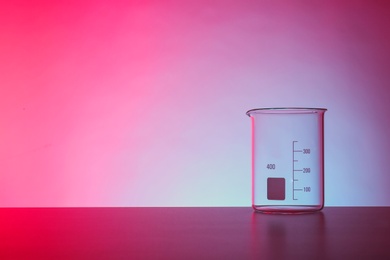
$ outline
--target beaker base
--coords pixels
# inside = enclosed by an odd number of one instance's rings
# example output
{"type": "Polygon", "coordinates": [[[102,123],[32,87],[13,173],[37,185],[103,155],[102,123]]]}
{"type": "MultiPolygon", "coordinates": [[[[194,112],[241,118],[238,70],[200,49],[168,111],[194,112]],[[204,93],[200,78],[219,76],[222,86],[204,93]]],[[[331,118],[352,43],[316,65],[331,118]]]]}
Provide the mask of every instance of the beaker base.
{"type": "Polygon", "coordinates": [[[276,205],[252,205],[253,209],[257,212],[268,214],[300,214],[313,213],[319,211],[323,209],[323,205],[290,205],[286,206],[276,205]]]}

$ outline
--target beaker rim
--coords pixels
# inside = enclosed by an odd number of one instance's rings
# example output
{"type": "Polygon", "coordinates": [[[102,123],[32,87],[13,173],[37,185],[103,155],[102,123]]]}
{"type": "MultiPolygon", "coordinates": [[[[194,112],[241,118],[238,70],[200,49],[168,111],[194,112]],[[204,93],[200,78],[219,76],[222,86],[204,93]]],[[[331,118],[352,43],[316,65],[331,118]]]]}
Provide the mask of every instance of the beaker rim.
{"type": "Polygon", "coordinates": [[[325,108],[318,108],[298,107],[266,107],[262,108],[257,108],[248,110],[246,113],[249,117],[252,114],[303,114],[320,113],[324,113],[328,110],[325,108]]]}

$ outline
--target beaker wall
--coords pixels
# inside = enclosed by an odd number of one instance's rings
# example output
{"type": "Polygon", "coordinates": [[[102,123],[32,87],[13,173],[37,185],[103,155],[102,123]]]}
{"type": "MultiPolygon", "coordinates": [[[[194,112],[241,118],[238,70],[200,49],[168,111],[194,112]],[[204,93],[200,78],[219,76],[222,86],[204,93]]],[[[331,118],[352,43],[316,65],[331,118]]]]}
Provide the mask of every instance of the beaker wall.
{"type": "Polygon", "coordinates": [[[262,108],[247,111],[247,115],[251,117],[252,125],[252,205],[255,210],[266,212],[302,212],[321,210],[324,204],[324,126],[324,114],[327,109],[317,108],[262,108]]]}

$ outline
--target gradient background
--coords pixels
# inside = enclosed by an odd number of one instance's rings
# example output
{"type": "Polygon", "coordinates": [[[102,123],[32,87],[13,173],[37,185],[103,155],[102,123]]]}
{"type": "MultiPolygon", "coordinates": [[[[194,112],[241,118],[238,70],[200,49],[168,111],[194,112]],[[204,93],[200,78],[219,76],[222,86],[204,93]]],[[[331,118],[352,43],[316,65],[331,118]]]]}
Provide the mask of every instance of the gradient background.
{"type": "Polygon", "coordinates": [[[251,205],[250,121],[244,112],[255,107],[293,106],[324,107],[329,111],[325,114],[326,206],[361,205],[390,205],[390,138],[390,1],[171,1],[2,1],[0,5],[0,206],[247,206],[251,205]]]}

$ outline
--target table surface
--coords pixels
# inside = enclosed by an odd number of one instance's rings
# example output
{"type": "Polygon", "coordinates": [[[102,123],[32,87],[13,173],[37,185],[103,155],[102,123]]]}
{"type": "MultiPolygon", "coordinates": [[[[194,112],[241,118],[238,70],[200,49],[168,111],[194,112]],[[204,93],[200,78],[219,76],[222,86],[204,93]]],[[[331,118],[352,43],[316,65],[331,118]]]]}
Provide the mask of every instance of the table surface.
{"type": "Polygon", "coordinates": [[[326,207],[321,212],[299,215],[270,215],[253,212],[252,208],[242,207],[230,207],[158,208],[0,208],[0,259],[317,259],[390,259],[390,207],[326,207]]]}

